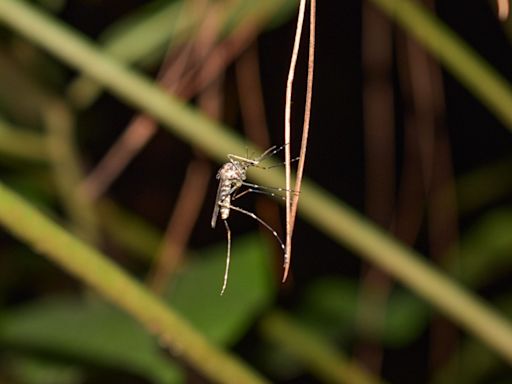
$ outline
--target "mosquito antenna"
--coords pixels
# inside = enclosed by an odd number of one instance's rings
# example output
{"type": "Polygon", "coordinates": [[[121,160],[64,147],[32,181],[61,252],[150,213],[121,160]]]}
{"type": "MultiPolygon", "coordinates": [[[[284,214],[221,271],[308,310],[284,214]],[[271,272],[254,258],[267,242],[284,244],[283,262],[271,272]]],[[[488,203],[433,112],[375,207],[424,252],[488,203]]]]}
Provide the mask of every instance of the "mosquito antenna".
{"type": "Polygon", "coordinates": [[[265,158],[271,156],[276,153],[276,145],[272,146],[263,152],[260,156],[255,159],[256,162],[260,162],[261,161],[265,158]]]}
{"type": "Polygon", "coordinates": [[[223,220],[225,225],[227,236],[227,253],[225,270],[223,284],[220,295],[224,295],[223,294],[227,286],[230,262],[231,244],[231,232],[227,220],[223,220]]]}
{"type": "MultiPolygon", "coordinates": [[[[258,164],[253,165],[254,167],[259,168],[265,170],[274,168],[279,167],[280,167],[286,164],[285,162],[281,162],[281,163],[268,166],[261,166],[258,164]]],[[[293,159],[290,161],[293,162],[300,160],[300,157],[297,157],[293,159]]]]}
{"type": "Polygon", "coordinates": [[[278,147],[275,145],[269,148],[259,156],[256,160],[256,162],[260,162],[264,159],[268,157],[270,157],[279,152],[288,145],[290,144],[288,143],[286,143],[278,147]]]}

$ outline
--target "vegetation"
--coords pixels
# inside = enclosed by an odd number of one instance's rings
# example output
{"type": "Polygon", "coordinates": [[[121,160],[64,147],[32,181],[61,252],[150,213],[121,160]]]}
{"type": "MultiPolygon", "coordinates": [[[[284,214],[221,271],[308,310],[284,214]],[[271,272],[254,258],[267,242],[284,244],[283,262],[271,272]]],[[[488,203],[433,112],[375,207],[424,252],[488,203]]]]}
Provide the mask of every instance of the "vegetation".
{"type": "MultiPolygon", "coordinates": [[[[333,180],[345,153],[330,154],[310,147],[300,199],[297,227],[294,250],[289,281],[280,285],[280,250],[264,232],[243,234],[250,217],[233,217],[232,266],[226,294],[220,296],[226,251],[225,240],[208,226],[215,192],[212,161],[225,162],[227,153],[253,154],[281,139],[281,127],[266,130],[283,120],[285,69],[294,37],[290,34],[297,3],[283,0],[207,1],[164,1],[98,4],[86,2],[1,0],[0,5],[0,222],[11,237],[3,236],[0,275],[0,380],[12,383],[60,383],[133,382],[180,383],[196,380],[239,383],[313,381],[369,383],[400,380],[459,382],[507,381],[512,355],[511,291],[506,275],[511,269],[510,159],[502,158],[469,159],[464,172],[454,169],[448,132],[442,128],[450,113],[450,83],[443,83],[439,63],[495,117],[493,129],[512,128],[512,90],[507,80],[428,8],[408,0],[371,0],[363,4],[364,123],[352,129],[365,132],[365,167],[367,186],[364,214],[344,203],[337,192],[320,187],[314,172],[308,173],[308,162],[317,160],[333,180]],[[278,65],[280,47],[258,51],[256,40],[289,38],[285,59],[278,65]],[[82,17],[83,8],[109,13],[90,37],[78,30],[96,26],[94,17],[82,17]],[[264,102],[265,88],[274,76],[282,80],[283,93],[264,102]],[[389,127],[392,137],[404,135],[403,169],[394,150],[400,141],[380,141],[389,127]],[[355,255],[370,263],[345,269],[355,255]],[[274,59],[272,75],[257,65],[274,59]],[[72,27],[75,12],[83,25],[72,27]],[[326,248],[327,237],[338,245],[326,248]],[[394,22],[404,30],[391,32],[394,22]],[[388,117],[402,110],[405,117],[388,117]]],[[[311,134],[320,139],[323,133],[320,98],[334,96],[322,90],[329,52],[318,48],[311,134]]],[[[284,171],[274,159],[267,160],[270,169],[255,169],[249,179],[263,186],[284,186],[284,171]]],[[[333,47],[324,25],[329,9],[319,2],[317,46],[333,47]]],[[[254,209],[273,226],[279,226],[278,209],[260,199],[254,209]]],[[[305,76],[297,75],[295,93],[301,90],[305,76]]],[[[292,153],[299,137],[292,132],[292,153]]],[[[499,152],[502,143],[483,151],[499,152]]],[[[348,175],[340,183],[353,183],[348,175]]]]}

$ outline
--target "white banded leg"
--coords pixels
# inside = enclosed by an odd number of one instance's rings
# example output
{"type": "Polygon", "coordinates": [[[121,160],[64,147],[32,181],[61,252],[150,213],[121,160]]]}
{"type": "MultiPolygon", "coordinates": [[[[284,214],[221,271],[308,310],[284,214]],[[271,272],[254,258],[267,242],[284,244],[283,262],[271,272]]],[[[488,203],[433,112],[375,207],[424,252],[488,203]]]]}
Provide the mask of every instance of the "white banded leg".
{"type": "MultiPolygon", "coordinates": [[[[232,200],[236,200],[246,194],[252,192],[267,195],[275,198],[279,198],[285,200],[286,197],[270,191],[286,192],[287,190],[283,188],[275,187],[267,187],[249,183],[247,182],[242,182],[242,185],[249,187],[249,188],[233,196],[232,200]]],[[[290,191],[294,194],[297,193],[293,190],[290,191]]]]}
{"type": "Polygon", "coordinates": [[[228,276],[229,272],[230,261],[231,245],[231,233],[227,220],[223,220],[225,225],[227,236],[227,253],[225,271],[224,277],[223,284],[220,295],[223,295],[227,285],[228,276]]]}

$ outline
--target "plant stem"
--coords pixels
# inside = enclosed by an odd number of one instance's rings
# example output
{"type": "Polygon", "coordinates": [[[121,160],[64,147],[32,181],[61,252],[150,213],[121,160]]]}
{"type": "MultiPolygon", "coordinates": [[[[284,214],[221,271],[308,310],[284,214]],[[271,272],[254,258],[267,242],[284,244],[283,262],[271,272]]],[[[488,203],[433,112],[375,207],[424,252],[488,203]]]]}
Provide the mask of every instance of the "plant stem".
{"type": "Polygon", "coordinates": [[[0,183],[0,222],[14,235],[92,287],[136,318],[177,356],[186,360],[212,380],[227,383],[262,383],[266,381],[240,361],[208,343],[208,341],[175,312],[150,293],[142,284],[138,283],[100,253],[61,228],[0,183]]]}
{"type": "Polygon", "coordinates": [[[74,142],[74,118],[70,109],[63,101],[56,99],[45,104],[42,110],[43,121],[46,128],[45,140],[47,148],[48,158],[55,183],[61,200],[74,227],[74,232],[91,244],[96,244],[99,240],[99,235],[94,207],[89,199],[82,194],[78,193],[78,186],[83,177],[78,151],[74,142]]]}
{"type": "Polygon", "coordinates": [[[465,42],[423,6],[416,2],[409,0],[370,0],[380,9],[412,35],[435,57],[445,66],[448,71],[480,100],[492,112],[497,116],[508,129],[512,131],[512,91],[508,82],[465,42]]]}
{"type": "Polygon", "coordinates": [[[40,134],[24,129],[18,127],[14,127],[0,116],[0,153],[5,155],[17,157],[27,161],[45,162],[47,154],[43,139],[40,134]]]}
{"type": "MultiPolygon", "coordinates": [[[[303,180],[300,213],[320,230],[380,267],[438,308],[446,315],[487,344],[512,364],[512,330],[509,323],[489,306],[465,290],[438,271],[414,251],[402,245],[338,200],[310,182],[303,180]]],[[[0,0],[0,20],[101,83],[128,102],[146,111],[158,119],[172,132],[216,159],[224,162],[226,153],[245,153],[246,148],[249,152],[256,150],[231,132],[153,85],[149,80],[104,55],[90,42],[59,22],[40,13],[23,1],[17,0],[0,0]]],[[[253,180],[270,185],[279,185],[284,178],[284,172],[275,168],[264,171],[252,172],[253,180]]],[[[88,282],[91,270],[76,270],[77,276],[88,282]]],[[[19,235],[24,236],[23,223],[18,223],[19,235]]],[[[59,264],[67,261],[55,258],[59,264]]],[[[111,281],[102,283],[107,285],[115,283],[111,281]]],[[[0,213],[5,220],[5,211],[0,213]]],[[[478,62],[472,65],[478,67],[478,62]]]]}

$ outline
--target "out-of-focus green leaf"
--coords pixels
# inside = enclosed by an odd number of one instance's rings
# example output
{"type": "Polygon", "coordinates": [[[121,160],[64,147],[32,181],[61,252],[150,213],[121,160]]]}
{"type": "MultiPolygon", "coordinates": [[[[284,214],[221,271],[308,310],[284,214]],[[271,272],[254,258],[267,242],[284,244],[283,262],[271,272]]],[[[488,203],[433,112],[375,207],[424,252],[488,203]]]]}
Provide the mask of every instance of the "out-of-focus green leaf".
{"type": "Polygon", "coordinates": [[[345,340],[353,334],[353,327],[356,312],[358,291],[358,286],[354,280],[335,278],[323,278],[312,283],[304,293],[303,300],[299,309],[301,319],[307,324],[320,332],[324,336],[328,338],[336,337],[345,340]]]}
{"type": "Polygon", "coordinates": [[[202,252],[203,256],[195,258],[177,279],[175,283],[169,289],[166,295],[172,306],[180,312],[205,335],[216,343],[231,344],[237,340],[247,329],[262,310],[269,305],[275,293],[275,288],[272,282],[268,256],[269,252],[262,238],[258,235],[249,235],[237,239],[233,244],[231,252],[231,264],[227,288],[223,296],[220,296],[224,273],[226,254],[226,245],[214,246],[202,252]]]}
{"type": "Polygon", "coordinates": [[[84,379],[83,372],[79,369],[68,364],[54,362],[33,357],[19,355],[7,356],[7,362],[3,363],[3,367],[7,372],[8,376],[18,384],[78,384],[83,383],[84,379]]]}
{"type": "Polygon", "coordinates": [[[448,268],[466,284],[472,286],[476,286],[482,284],[490,278],[504,272],[509,271],[512,266],[512,209],[508,209],[502,207],[488,213],[471,229],[467,231],[462,238],[460,248],[460,253],[457,258],[455,252],[448,260],[448,268]]]}
{"type": "Polygon", "coordinates": [[[361,308],[365,305],[371,305],[371,303],[360,302],[359,287],[357,281],[345,279],[324,278],[313,283],[306,292],[300,308],[300,318],[318,333],[327,338],[335,338],[346,341],[354,335],[356,329],[365,333],[364,337],[376,338],[390,346],[401,346],[417,338],[427,325],[429,318],[429,310],[427,305],[412,295],[401,289],[395,289],[388,298],[381,321],[369,319],[365,323],[365,327],[356,327],[355,321],[358,311],[371,314],[374,308],[361,308]]]}
{"type": "Polygon", "coordinates": [[[429,321],[430,313],[428,306],[422,301],[407,291],[400,289],[395,289],[391,295],[387,306],[383,334],[383,339],[386,344],[390,346],[401,346],[406,344],[418,337],[421,332],[425,329],[429,321]]]}
{"type": "Polygon", "coordinates": [[[512,167],[512,158],[508,156],[489,164],[485,164],[462,175],[457,177],[456,183],[457,201],[458,210],[462,214],[473,212],[483,208],[489,207],[489,205],[509,196],[512,190],[512,176],[510,170],[512,167]]]}
{"type": "Polygon", "coordinates": [[[298,0],[293,0],[291,1],[284,1],[280,6],[275,12],[272,17],[269,21],[267,25],[267,30],[274,28],[276,28],[289,20],[297,9],[298,5],[298,0]]]}
{"type": "Polygon", "coordinates": [[[179,369],[160,352],[152,337],[145,332],[136,322],[120,311],[108,305],[97,302],[84,302],[77,298],[56,298],[32,304],[8,313],[3,313],[0,319],[0,341],[4,344],[18,348],[44,352],[87,361],[99,365],[123,370],[150,378],[154,383],[181,383],[181,375],[179,369]]]}
{"type": "Polygon", "coordinates": [[[304,367],[301,361],[290,352],[278,344],[267,342],[255,346],[255,350],[258,358],[258,366],[264,367],[265,372],[269,372],[272,377],[281,379],[278,381],[286,382],[290,381],[291,383],[292,378],[297,377],[304,373],[304,367]]]}

